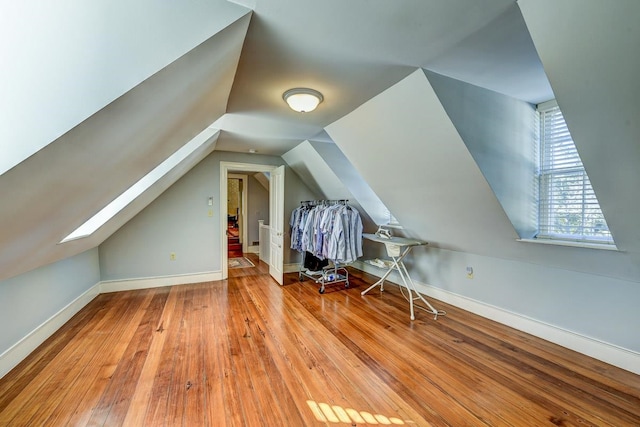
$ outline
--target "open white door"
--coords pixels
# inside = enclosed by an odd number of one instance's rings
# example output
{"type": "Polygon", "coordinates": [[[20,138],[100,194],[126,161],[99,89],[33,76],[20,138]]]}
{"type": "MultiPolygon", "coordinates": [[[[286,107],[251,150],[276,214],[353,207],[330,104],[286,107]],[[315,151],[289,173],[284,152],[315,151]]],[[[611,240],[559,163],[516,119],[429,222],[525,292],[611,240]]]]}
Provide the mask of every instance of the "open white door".
{"type": "Polygon", "coordinates": [[[284,247],[283,240],[284,232],[284,166],[280,166],[271,172],[270,183],[270,250],[269,273],[281,286],[283,283],[283,277],[284,263],[283,259],[284,247]]]}

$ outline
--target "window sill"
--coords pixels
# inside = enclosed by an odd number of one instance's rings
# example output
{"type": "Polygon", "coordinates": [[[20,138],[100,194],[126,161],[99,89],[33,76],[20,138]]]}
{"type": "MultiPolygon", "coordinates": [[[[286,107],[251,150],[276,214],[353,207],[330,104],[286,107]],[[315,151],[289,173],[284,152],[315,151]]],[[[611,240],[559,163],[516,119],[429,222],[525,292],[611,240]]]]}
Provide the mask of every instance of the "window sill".
{"type": "Polygon", "coordinates": [[[593,249],[602,250],[615,251],[619,251],[616,245],[610,244],[604,244],[585,242],[570,241],[547,239],[515,239],[520,242],[533,243],[551,245],[573,247],[593,249]]]}

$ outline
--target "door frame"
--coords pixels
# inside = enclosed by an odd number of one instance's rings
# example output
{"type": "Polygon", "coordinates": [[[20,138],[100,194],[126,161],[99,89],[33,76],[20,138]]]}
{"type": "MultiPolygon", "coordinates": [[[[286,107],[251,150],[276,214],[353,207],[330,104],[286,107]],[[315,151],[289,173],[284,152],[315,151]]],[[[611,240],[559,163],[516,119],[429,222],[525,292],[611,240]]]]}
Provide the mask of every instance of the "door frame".
{"type": "Polygon", "coordinates": [[[285,166],[280,166],[271,173],[270,180],[270,200],[274,202],[269,205],[270,216],[270,242],[269,240],[270,253],[269,272],[271,276],[278,284],[283,285],[284,281],[284,212],[283,208],[284,202],[284,188],[285,166]]]}
{"type": "MultiPolygon", "coordinates": [[[[227,220],[227,200],[228,196],[227,189],[227,180],[230,173],[237,172],[272,172],[281,165],[268,165],[247,163],[220,161],[220,209],[219,213],[220,217],[219,231],[220,233],[220,252],[222,279],[223,280],[228,278],[228,254],[225,245],[227,244],[226,240],[227,220]]],[[[269,198],[269,203],[275,203],[273,196],[270,191],[269,198]]],[[[284,197],[281,208],[284,210],[284,197]]]]}

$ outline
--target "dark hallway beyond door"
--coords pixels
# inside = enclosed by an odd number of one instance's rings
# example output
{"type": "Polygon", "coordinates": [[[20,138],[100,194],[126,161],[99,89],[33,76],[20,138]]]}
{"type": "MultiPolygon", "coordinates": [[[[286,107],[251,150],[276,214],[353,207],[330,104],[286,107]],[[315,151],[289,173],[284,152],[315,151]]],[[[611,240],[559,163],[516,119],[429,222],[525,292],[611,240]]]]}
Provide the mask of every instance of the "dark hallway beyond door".
{"type": "Polygon", "coordinates": [[[242,243],[240,242],[239,229],[237,219],[229,217],[227,232],[228,248],[228,258],[235,258],[243,256],[242,243]]]}

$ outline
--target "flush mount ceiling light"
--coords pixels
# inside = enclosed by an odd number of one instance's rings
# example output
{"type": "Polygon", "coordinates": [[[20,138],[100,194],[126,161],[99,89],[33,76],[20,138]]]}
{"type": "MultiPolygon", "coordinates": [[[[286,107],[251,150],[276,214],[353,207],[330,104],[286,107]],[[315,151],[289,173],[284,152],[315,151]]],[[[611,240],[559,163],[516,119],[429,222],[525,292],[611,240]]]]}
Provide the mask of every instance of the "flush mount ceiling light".
{"type": "Polygon", "coordinates": [[[283,93],[283,98],[291,108],[295,111],[303,113],[313,111],[324,99],[322,94],[315,90],[307,88],[292,88],[283,93]]]}

